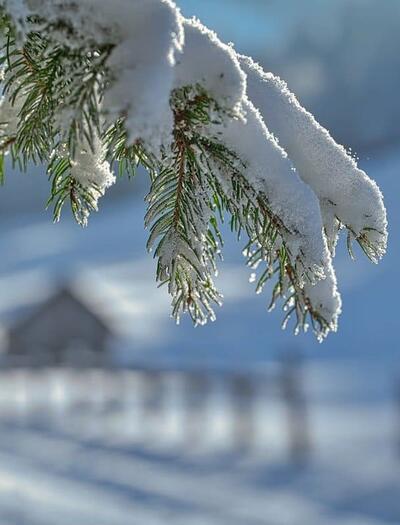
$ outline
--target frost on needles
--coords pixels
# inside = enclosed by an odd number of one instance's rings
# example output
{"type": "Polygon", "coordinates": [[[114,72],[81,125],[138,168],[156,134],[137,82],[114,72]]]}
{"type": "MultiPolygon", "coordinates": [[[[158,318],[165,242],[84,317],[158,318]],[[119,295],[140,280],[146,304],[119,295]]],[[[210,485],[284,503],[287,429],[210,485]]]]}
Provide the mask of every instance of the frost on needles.
{"type": "Polygon", "coordinates": [[[149,230],[148,248],[157,260],[157,282],[167,285],[172,298],[173,316],[178,320],[186,311],[197,325],[214,318],[214,308],[222,299],[213,282],[223,243],[219,225],[226,220],[235,234],[244,238],[246,263],[257,272],[257,293],[269,284],[272,291],[271,308],[280,300],[284,310],[284,325],[294,316],[296,333],[311,325],[319,341],[337,328],[341,305],[333,264],[338,234],[345,229],[350,253],[355,240],[374,263],[385,254],[387,239],[386,214],[380,189],[299,103],[282,80],[264,71],[248,57],[241,56],[195,19],[184,19],[173,1],[161,0],[0,0],[2,51],[1,55],[0,150],[2,158],[7,154],[22,169],[32,162],[46,164],[50,183],[49,204],[54,206],[54,220],[59,220],[64,205],[68,202],[78,223],[84,226],[105,190],[117,180],[113,173],[135,175],[139,164],[148,171],[150,182],[145,223],[149,230]]]}

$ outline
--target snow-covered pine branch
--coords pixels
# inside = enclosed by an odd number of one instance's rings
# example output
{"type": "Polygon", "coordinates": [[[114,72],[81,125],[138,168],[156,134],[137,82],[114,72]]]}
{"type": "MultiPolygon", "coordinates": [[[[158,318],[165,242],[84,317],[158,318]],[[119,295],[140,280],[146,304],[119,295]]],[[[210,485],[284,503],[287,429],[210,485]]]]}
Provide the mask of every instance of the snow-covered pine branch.
{"type": "Polygon", "coordinates": [[[59,220],[63,205],[69,201],[76,220],[84,225],[107,188],[116,181],[112,169],[134,176],[138,165],[146,167],[151,181],[145,225],[151,230],[148,246],[158,260],[157,280],[168,285],[175,318],[188,311],[196,325],[214,318],[213,305],[222,301],[213,281],[223,242],[219,224],[228,216],[232,231],[246,236],[245,256],[250,267],[259,269],[258,293],[268,281],[273,280],[271,307],[282,298],[286,323],[292,314],[296,316],[296,332],[311,324],[319,340],[336,328],[342,305],[332,264],[339,231],[346,227],[350,252],[352,240],[357,241],[370,259],[376,263],[385,253],[387,240],[386,213],[380,191],[355,162],[296,100],[283,81],[264,71],[248,57],[241,56],[198,21],[185,19],[171,0],[159,0],[0,0],[3,97],[0,104],[0,145],[2,157],[9,152],[13,161],[25,169],[29,162],[46,163],[51,184],[49,203],[54,203],[54,219],[59,220]]]}

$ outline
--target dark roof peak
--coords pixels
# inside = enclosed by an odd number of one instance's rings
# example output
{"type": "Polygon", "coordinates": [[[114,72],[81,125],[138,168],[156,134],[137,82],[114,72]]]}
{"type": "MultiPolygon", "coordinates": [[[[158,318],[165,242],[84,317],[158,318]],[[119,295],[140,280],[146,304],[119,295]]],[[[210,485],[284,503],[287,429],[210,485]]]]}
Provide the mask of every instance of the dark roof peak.
{"type": "Polygon", "coordinates": [[[85,312],[85,314],[91,317],[103,330],[113,336],[113,331],[109,324],[90,302],[85,300],[85,298],[71,285],[67,283],[63,283],[57,287],[51,295],[47,299],[40,303],[26,316],[15,323],[9,331],[10,334],[18,332],[22,330],[38,320],[50,311],[59,303],[66,300],[72,303],[79,309],[85,312]]]}

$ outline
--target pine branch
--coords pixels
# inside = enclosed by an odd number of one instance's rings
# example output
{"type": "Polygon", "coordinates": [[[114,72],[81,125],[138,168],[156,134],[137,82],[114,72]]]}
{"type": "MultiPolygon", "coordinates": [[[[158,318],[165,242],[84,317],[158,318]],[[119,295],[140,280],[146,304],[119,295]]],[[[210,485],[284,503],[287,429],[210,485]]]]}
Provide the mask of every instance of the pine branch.
{"type": "Polygon", "coordinates": [[[188,311],[196,323],[203,322],[209,317],[215,318],[210,304],[220,302],[212,283],[210,270],[216,270],[215,261],[223,243],[218,223],[224,220],[226,213],[230,216],[231,229],[240,237],[242,231],[247,235],[248,241],[244,251],[248,259],[248,266],[255,268],[262,264],[266,265],[256,287],[259,294],[270,280],[276,278],[270,308],[274,307],[278,299],[282,299],[285,312],[285,327],[291,316],[296,315],[295,332],[306,328],[309,321],[317,334],[326,333],[330,325],[312,305],[304,290],[304,283],[315,279],[312,268],[304,268],[300,257],[294,260],[285,241],[285,236],[293,234],[270,210],[267,197],[253,189],[241,173],[245,167],[239,158],[218,141],[218,137],[211,137],[205,132],[210,122],[222,124],[222,119],[226,117],[232,118],[198,87],[187,88],[175,93],[172,102],[175,112],[175,132],[172,150],[172,163],[166,167],[167,155],[161,162],[163,167],[156,173],[148,200],[150,204],[146,219],[146,225],[152,224],[148,248],[152,247],[156,239],[162,237],[154,255],[159,258],[157,277],[161,283],[168,283],[170,293],[173,297],[173,315],[179,318],[181,311],[188,311]],[[204,279],[212,295],[202,293],[203,307],[208,314],[201,313],[199,307],[191,308],[194,291],[203,285],[204,279]],[[217,173],[225,173],[229,188],[224,188],[217,173]],[[184,271],[176,265],[180,260],[185,262],[184,271]],[[190,275],[190,282],[181,275],[190,275]],[[194,229],[199,222],[202,228],[194,229]]]}
{"type": "Polygon", "coordinates": [[[102,119],[101,101],[105,87],[110,81],[105,64],[112,49],[111,45],[105,45],[100,48],[88,50],[84,48],[69,49],[32,30],[21,49],[10,31],[3,52],[2,64],[4,69],[5,81],[3,90],[13,105],[17,98],[24,99],[19,115],[19,124],[12,150],[14,158],[22,158],[25,169],[28,162],[41,163],[47,162],[56,142],[61,141],[67,143],[72,159],[75,156],[77,145],[85,140],[91,147],[95,137],[102,134],[101,117],[102,119]]]}
{"type": "Polygon", "coordinates": [[[313,310],[303,292],[304,269],[300,272],[301,260],[293,261],[283,237],[287,232],[284,224],[270,212],[267,197],[256,192],[240,173],[244,167],[240,160],[214,137],[207,136],[207,125],[223,124],[223,119],[236,117],[221,107],[199,86],[189,86],[172,93],[171,102],[175,123],[173,142],[169,151],[165,148],[159,160],[148,154],[140,143],[128,146],[123,117],[102,132],[100,100],[108,80],[105,64],[110,48],[90,54],[53,45],[33,31],[20,51],[10,36],[6,50],[6,76],[5,91],[12,102],[24,95],[17,132],[11,143],[14,159],[22,159],[24,168],[29,161],[44,162],[51,157],[48,170],[52,185],[48,205],[54,204],[54,220],[59,221],[64,204],[69,201],[73,215],[79,224],[86,225],[90,212],[97,209],[97,201],[103,191],[93,183],[85,187],[70,174],[78,144],[83,141],[93,148],[95,136],[101,135],[109,161],[117,163],[119,174],[127,173],[134,177],[138,165],[143,165],[148,171],[152,180],[145,223],[151,228],[148,249],[157,242],[154,256],[158,258],[157,281],[167,285],[173,298],[173,314],[178,320],[182,312],[188,312],[196,324],[215,318],[211,304],[220,304],[221,298],[212,280],[216,270],[216,258],[222,246],[222,238],[218,224],[226,213],[230,214],[231,229],[239,236],[243,230],[249,239],[246,249],[249,265],[267,264],[256,287],[259,293],[270,279],[277,276],[271,306],[281,297],[289,307],[287,319],[294,310],[297,316],[297,328],[304,326],[308,314],[321,330],[325,322],[313,310]],[[227,194],[214,171],[227,172],[231,187],[227,194]],[[60,156],[55,151],[61,142],[67,152],[60,156]],[[65,119],[69,109],[72,116],[65,119]]]}
{"type": "Polygon", "coordinates": [[[304,267],[301,257],[293,258],[284,238],[297,232],[291,232],[279,218],[271,212],[266,195],[256,192],[242,174],[245,168],[239,157],[219,142],[218,137],[211,137],[201,132],[193,135],[200,153],[199,161],[204,169],[204,176],[208,178],[215,191],[214,199],[219,209],[219,216],[222,221],[226,211],[230,216],[230,227],[240,239],[242,231],[247,234],[248,241],[243,252],[246,256],[248,266],[255,269],[261,264],[266,266],[258,280],[256,292],[261,293],[267,283],[275,278],[269,310],[274,308],[278,300],[282,300],[285,313],[283,328],[294,314],[296,318],[294,333],[307,329],[310,323],[317,336],[329,332],[329,324],[311,303],[304,290],[304,282],[315,282],[314,269],[304,267]],[[224,174],[228,187],[224,188],[215,176],[216,172],[224,174]]]}
{"type": "MultiPolygon", "coordinates": [[[[151,105],[160,92],[149,90],[151,97],[136,100],[136,89],[121,105],[115,98],[135,84],[135,74],[141,80],[159,66],[157,58],[140,68],[135,61],[125,60],[127,48],[135,39],[120,42],[118,16],[109,25],[75,3],[61,6],[49,2],[48,10],[40,8],[39,3],[29,7],[33,14],[24,21],[18,20],[19,10],[15,11],[15,28],[4,7],[0,7],[0,36],[4,44],[0,59],[4,97],[0,103],[0,184],[4,183],[4,155],[10,151],[14,164],[25,170],[30,162],[46,164],[51,190],[47,205],[54,205],[53,218],[58,221],[67,202],[76,221],[84,227],[92,210],[97,210],[97,201],[115,180],[111,166],[122,176],[135,177],[139,165],[148,172],[151,186],[147,198],[145,224],[150,230],[147,246],[157,260],[157,282],[167,286],[172,299],[172,314],[178,321],[183,313],[188,313],[196,325],[215,318],[213,307],[221,303],[221,297],[213,282],[223,243],[221,224],[228,219],[232,231],[239,238],[246,237],[244,253],[252,270],[261,269],[256,286],[257,294],[270,284],[272,293],[270,308],[281,302],[285,313],[284,326],[295,316],[295,331],[306,330],[310,323],[319,339],[335,327],[341,303],[326,243],[333,254],[337,237],[335,229],[348,228],[348,252],[353,256],[352,244],[355,239],[368,257],[376,263],[386,249],[386,216],[381,196],[375,188],[368,193],[368,178],[359,183],[365,191],[364,215],[357,220],[357,214],[343,214],[345,225],[328,205],[337,206],[310,185],[307,193],[298,181],[294,200],[285,191],[268,194],[273,175],[258,176],[263,164],[278,150],[246,92],[240,58],[198,22],[185,21],[173,6],[160,2],[160,9],[169,8],[175,26],[162,14],[166,24],[166,39],[171,38],[169,51],[160,46],[160,54],[165,58],[159,71],[169,71],[174,66],[176,75],[163,85],[161,104],[151,105]],[[182,78],[197,78],[190,60],[197,37],[218,63],[218,68],[210,67],[210,77],[204,85],[192,84],[172,91],[169,108],[167,102],[172,85],[181,85],[182,78]],[[304,225],[306,220],[282,211],[287,202],[304,205],[310,197],[316,197],[307,220],[319,217],[313,228],[304,225]],[[179,47],[178,38],[181,23],[189,42],[183,56],[190,59],[172,65],[172,56],[179,47]],[[248,165],[225,144],[240,149],[242,128],[247,133],[248,165]],[[169,109],[173,113],[173,134],[165,139],[170,120],[164,118],[169,109]],[[246,124],[239,120],[238,105],[252,117],[246,124]],[[324,268],[327,287],[319,289],[311,287],[323,276],[324,268]],[[257,144],[269,146],[263,157],[257,159],[257,144]],[[318,204],[328,218],[323,234],[318,204]],[[120,83],[117,77],[125,66],[129,72],[120,83]],[[369,224],[382,230],[370,228],[359,229],[360,224],[369,224]],[[87,34],[84,24],[94,22],[87,34]],[[379,213],[374,214],[374,203],[378,203],[379,213]]],[[[274,166],[288,184],[291,165],[280,157],[274,166]]],[[[343,152],[339,147],[334,154],[343,161],[343,152]]]]}
{"type": "Polygon", "coordinates": [[[193,128],[205,119],[202,96],[196,94],[193,100],[188,97],[189,93],[184,90],[174,94],[172,102],[175,118],[174,141],[169,152],[164,152],[159,168],[153,177],[152,186],[147,199],[149,206],[145,219],[145,225],[151,227],[148,249],[152,249],[156,241],[155,257],[158,257],[157,280],[162,284],[168,284],[169,293],[173,296],[173,315],[178,321],[182,312],[188,312],[195,324],[203,324],[209,318],[214,319],[212,304],[220,304],[221,298],[213,283],[212,275],[216,270],[215,259],[220,247],[208,225],[212,222],[213,198],[212,189],[204,178],[195,157],[191,135],[193,128]]]}
{"type": "Polygon", "coordinates": [[[53,218],[54,222],[59,222],[63,208],[66,202],[69,201],[72,214],[79,225],[86,226],[90,213],[97,210],[97,201],[103,192],[94,182],[89,187],[85,187],[74,178],[71,174],[72,167],[70,158],[61,156],[54,154],[47,171],[51,185],[51,194],[47,202],[47,207],[54,205],[53,218]]]}

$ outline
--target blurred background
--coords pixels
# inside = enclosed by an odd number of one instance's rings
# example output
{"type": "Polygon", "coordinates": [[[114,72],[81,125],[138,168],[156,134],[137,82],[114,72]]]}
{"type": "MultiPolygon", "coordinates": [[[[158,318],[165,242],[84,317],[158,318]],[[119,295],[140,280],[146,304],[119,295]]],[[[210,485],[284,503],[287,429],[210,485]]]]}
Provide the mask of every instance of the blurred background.
{"type": "Polygon", "coordinates": [[[241,255],[242,246],[228,236],[219,281],[226,300],[215,323],[195,330],[186,319],[177,327],[169,317],[169,298],[154,284],[155,265],[145,251],[146,233],[143,228],[146,177],[123,181],[109,191],[87,229],[81,231],[66,213],[60,225],[51,224],[51,211],[43,212],[48,189],[45,173],[33,168],[29,174],[9,173],[0,194],[0,525],[223,525],[400,525],[400,345],[398,340],[400,156],[400,1],[388,0],[180,0],[184,15],[195,15],[243,53],[250,54],[266,68],[285,79],[298,98],[337,139],[360,158],[360,164],[381,186],[389,213],[390,241],[388,256],[376,267],[358,253],[354,263],[341,245],[335,263],[344,305],[339,331],[320,346],[311,335],[295,337],[279,328],[283,312],[266,313],[267,295],[256,296],[241,255]]]}

